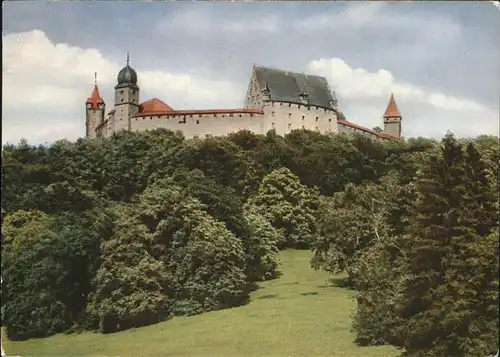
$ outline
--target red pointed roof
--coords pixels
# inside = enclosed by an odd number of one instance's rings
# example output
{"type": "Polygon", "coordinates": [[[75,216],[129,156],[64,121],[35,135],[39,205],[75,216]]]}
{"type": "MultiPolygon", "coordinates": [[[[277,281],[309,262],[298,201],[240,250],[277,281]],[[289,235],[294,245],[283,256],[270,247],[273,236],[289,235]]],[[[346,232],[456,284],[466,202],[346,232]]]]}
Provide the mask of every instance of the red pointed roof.
{"type": "Polygon", "coordinates": [[[147,114],[158,115],[163,114],[174,111],[174,109],[169,106],[158,98],[153,98],[153,99],[143,102],[140,107],[138,114],[143,115],[149,115],[147,114]]]}
{"type": "Polygon", "coordinates": [[[87,99],[86,104],[91,104],[93,109],[97,109],[98,108],[98,104],[105,104],[103,99],[100,95],[99,92],[98,87],[96,84],[95,86],[91,96],[87,99]]]}
{"type": "Polygon", "coordinates": [[[395,117],[401,117],[401,115],[396,105],[393,93],[391,93],[391,96],[386,110],[384,114],[384,118],[395,117]]]}

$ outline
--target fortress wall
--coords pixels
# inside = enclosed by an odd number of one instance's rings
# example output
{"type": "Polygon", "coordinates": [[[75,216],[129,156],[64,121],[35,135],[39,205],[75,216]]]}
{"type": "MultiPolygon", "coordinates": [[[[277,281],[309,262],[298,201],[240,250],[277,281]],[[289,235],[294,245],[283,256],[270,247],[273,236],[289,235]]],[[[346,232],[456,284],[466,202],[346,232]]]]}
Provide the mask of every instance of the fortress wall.
{"type": "Polygon", "coordinates": [[[181,130],[187,139],[196,136],[202,137],[209,134],[216,136],[225,135],[242,129],[246,129],[261,134],[263,125],[263,119],[261,114],[239,113],[217,113],[213,114],[203,113],[201,114],[183,114],[139,117],[131,118],[131,131],[142,131],[160,128],[168,129],[174,131],[181,130]]]}
{"type": "Polygon", "coordinates": [[[125,116],[126,112],[125,110],[125,106],[116,106],[115,108],[115,112],[113,118],[111,122],[111,131],[113,132],[117,132],[123,130],[129,130],[129,121],[125,116]]]}
{"type": "Polygon", "coordinates": [[[361,134],[375,140],[380,140],[381,138],[376,135],[376,134],[368,132],[364,130],[346,125],[340,124],[339,122],[338,129],[339,133],[354,134],[361,134]]]}
{"type": "Polygon", "coordinates": [[[263,108],[264,112],[264,133],[274,128],[278,134],[283,135],[287,134],[292,130],[298,129],[317,130],[323,133],[337,133],[337,113],[332,109],[282,102],[275,102],[271,101],[266,103],[263,108]]]}

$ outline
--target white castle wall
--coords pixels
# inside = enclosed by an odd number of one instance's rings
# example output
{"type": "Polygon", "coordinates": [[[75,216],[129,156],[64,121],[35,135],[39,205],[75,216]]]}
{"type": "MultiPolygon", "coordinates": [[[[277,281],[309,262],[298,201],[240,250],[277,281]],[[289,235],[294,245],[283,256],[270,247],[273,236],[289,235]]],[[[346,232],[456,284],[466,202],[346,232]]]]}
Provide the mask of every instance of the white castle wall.
{"type": "Polygon", "coordinates": [[[279,135],[284,135],[296,129],[316,130],[323,133],[337,133],[337,115],[335,111],[331,109],[284,102],[273,102],[265,102],[263,109],[264,111],[264,133],[274,128],[279,135]]]}
{"type": "Polygon", "coordinates": [[[251,131],[257,134],[264,134],[273,129],[280,135],[284,135],[296,129],[316,130],[323,133],[337,133],[337,113],[331,109],[281,102],[266,102],[262,110],[264,114],[250,113],[226,113],[222,112],[196,113],[184,113],[180,110],[177,114],[161,115],[150,115],[133,117],[128,120],[119,116],[115,117],[111,111],[107,122],[102,126],[100,135],[107,136],[114,132],[129,130],[137,132],[162,128],[174,131],[181,130],[188,139],[197,136],[201,137],[208,135],[221,136],[244,129],[251,131]]]}
{"type": "Polygon", "coordinates": [[[187,139],[196,136],[202,137],[206,135],[222,136],[234,132],[245,129],[258,133],[262,133],[263,129],[263,118],[262,114],[248,113],[201,113],[199,114],[180,114],[170,115],[134,117],[130,119],[131,131],[137,132],[162,128],[174,131],[181,130],[187,139]]]}

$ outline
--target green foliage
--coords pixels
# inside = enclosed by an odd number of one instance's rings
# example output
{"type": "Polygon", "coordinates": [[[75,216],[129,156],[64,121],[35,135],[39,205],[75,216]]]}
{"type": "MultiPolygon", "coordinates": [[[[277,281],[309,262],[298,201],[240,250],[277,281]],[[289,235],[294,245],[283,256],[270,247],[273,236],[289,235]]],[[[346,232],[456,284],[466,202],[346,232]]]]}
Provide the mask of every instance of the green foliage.
{"type": "Polygon", "coordinates": [[[9,339],[21,339],[80,329],[97,329],[105,333],[154,323],[175,315],[190,315],[244,304],[254,282],[272,279],[280,275],[278,248],[296,247],[313,249],[312,266],[332,272],[347,272],[349,286],[357,290],[358,308],[352,319],[359,344],[393,344],[405,348],[407,356],[483,356],[495,350],[498,333],[498,248],[497,244],[500,146],[497,138],[485,136],[459,141],[448,135],[442,143],[422,138],[383,143],[358,135],[327,135],[305,130],[294,130],[283,138],[272,131],[263,136],[244,131],[221,137],[187,139],[179,132],[157,130],[140,133],[119,133],[108,139],[60,141],[48,146],[31,146],[25,141],[2,149],[2,277],[2,312],[9,339]]]}
{"type": "Polygon", "coordinates": [[[263,216],[257,213],[247,211],[244,218],[248,225],[251,232],[245,241],[247,268],[247,275],[250,281],[261,281],[275,278],[279,273],[279,251],[278,246],[282,238],[280,232],[272,226],[272,224],[263,216]]]}
{"type": "Polygon", "coordinates": [[[480,157],[472,144],[465,151],[450,133],[443,140],[441,154],[433,156],[419,177],[417,183],[419,195],[414,208],[415,221],[411,230],[412,248],[408,253],[408,280],[403,290],[404,302],[402,313],[405,323],[403,330],[405,335],[404,344],[407,356],[485,356],[497,349],[498,327],[498,289],[498,248],[491,245],[491,237],[498,218],[480,157]]]}
{"type": "Polygon", "coordinates": [[[94,269],[93,265],[97,255],[95,249],[100,237],[106,234],[106,220],[96,214],[55,216],[50,217],[43,213],[35,211],[31,212],[20,211],[10,214],[4,221],[3,232],[5,243],[2,254],[2,293],[2,305],[3,323],[6,327],[9,338],[13,340],[47,336],[67,329],[75,323],[81,321],[90,287],[90,280],[94,269]]]}
{"type": "Polygon", "coordinates": [[[378,242],[364,250],[355,264],[357,286],[361,287],[357,294],[358,307],[353,317],[353,327],[356,331],[356,342],[362,345],[377,345],[390,344],[398,346],[402,344],[401,337],[398,333],[398,329],[403,323],[400,313],[403,300],[402,289],[406,276],[404,256],[399,250],[398,242],[394,239],[387,239],[382,242],[378,242]]]}
{"type": "Polygon", "coordinates": [[[317,232],[312,247],[314,253],[311,263],[314,268],[321,268],[336,274],[347,270],[350,284],[353,288],[362,289],[363,284],[356,279],[360,276],[356,271],[356,263],[363,251],[376,242],[382,242],[405,231],[405,228],[408,224],[408,210],[413,194],[413,189],[411,185],[400,185],[396,174],[392,172],[381,179],[379,184],[370,184],[358,186],[348,185],[344,191],[322,201],[317,218],[317,232]]]}
{"type": "Polygon", "coordinates": [[[167,295],[181,303],[185,312],[187,304],[191,306],[190,314],[233,306],[242,302],[246,296],[245,255],[242,242],[225,228],[224,224],[216,220],[205,211],[205,207],[197,200],[185,195],[180,187],[172,185],[168,180],[158,180],[141,194],[138,204],[139,218],[151,235],[153,256],[165,265],[168,275],[165,287],[167,295]]]}
{"type": "Polygon", "coordinates": [[[179,153],[177,158],[182,165],[192,170],[197,169],[201,170],[207,177],[211,178],[220,185],[231,187],[245,197],[253,193],[257,189],[259,179],[253,167],[249,157],[232,142],[226,138],[222,137],[209,137],[202,139],[194,139],[185,146],[183,150],[179,153]]]}
{"type": "Polygon", "coordinates": [[[97,324],[101,332],[106,333],[139,326],[146,325],[160,321],[162,316],[167,315],[167,297],[164,291],[164,286],[167,279],[167,274],[163,263],[154,258],[149,251],[151,244],[151,238],[145,226],[135,218],[134,212],[126,206],[120,206],[115,208],[113,213],[115,222],[113,234],[101,243],[101,263],[94,280],[95,290],[92,294],[87,309],[88,319],[95,328],[97,324]]]}
{"type": "Polygon", "coordinates": [[[260,214],[266,218],[280,233],[282,236],[279,246],[281,248],[290,247],[307,248],[311,242],[312,236],[315,231],[315,215],[318,205],[318,201],[317,194],[311,189],[301,184],[298,177],[285,167],[274,171],[266,176],[263,180],[257,195],[250,198],[247,204],[248,209],[260,214]]]}

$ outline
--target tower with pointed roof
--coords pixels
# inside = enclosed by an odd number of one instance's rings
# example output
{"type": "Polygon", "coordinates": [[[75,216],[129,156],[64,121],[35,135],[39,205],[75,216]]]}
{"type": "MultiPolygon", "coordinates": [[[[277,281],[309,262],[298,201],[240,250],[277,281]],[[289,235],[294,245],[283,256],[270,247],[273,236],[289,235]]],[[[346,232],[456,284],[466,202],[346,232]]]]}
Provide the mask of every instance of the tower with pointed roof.
{"type": "Polygon", "coordinates": [[[119,71],[117,78],[117,84],[115,87],[115,97],[113,122],[111,126],[113,133],[122,130],[131,130],[131,125],[130,121],[132,116],[139,110],[139,88],[137,84],[138,79],[136,71],[129,65],[130,60],[128,52],[127,55],[126,66],[119,71]]]}
{"type": "Polygon", "coordinates": [[[104,122],[105,110],[105,103],[102,97],[100,96],[99,91],[97,84],[97,75],[95,72],[95,78],[94,87],[93,91],[91,95],[86,101],[86,137],[91,139],[97,137],[96,129],[100,124],[104,122]]]}
{"type": "Polygon", "coordinates": [[[391,94],[388,105],[385,112],[383,117],[384,125],[384,133],[388,134],[396,138],[401,138],[401,125],[402,117],[400,112],[396,104],[393,93],[391,94]]]}

